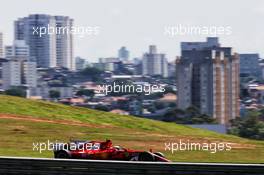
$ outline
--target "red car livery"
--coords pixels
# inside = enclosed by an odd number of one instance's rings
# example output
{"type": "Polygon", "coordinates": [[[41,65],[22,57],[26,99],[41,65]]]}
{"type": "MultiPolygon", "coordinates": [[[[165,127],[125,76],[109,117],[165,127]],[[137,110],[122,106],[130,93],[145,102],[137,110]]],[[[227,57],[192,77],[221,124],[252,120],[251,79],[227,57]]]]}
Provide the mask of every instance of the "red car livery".
{"type": "Polygon", "coordinates": [[[135,161],[152,161],[169,162],[169,160],[165,158],[163,154],[159,152],[153,153],[151,152],[153,151],[142,151],[134,150],[123,148],[119,146],[113,146],[112,142],[111,140],[107,140],[105,141],[75,141],[65,144],[57,144],[55,148],[54,149],[54,157],[57,158],[65,158],[80,159],[103,160],[112,160],[135,161]]]}

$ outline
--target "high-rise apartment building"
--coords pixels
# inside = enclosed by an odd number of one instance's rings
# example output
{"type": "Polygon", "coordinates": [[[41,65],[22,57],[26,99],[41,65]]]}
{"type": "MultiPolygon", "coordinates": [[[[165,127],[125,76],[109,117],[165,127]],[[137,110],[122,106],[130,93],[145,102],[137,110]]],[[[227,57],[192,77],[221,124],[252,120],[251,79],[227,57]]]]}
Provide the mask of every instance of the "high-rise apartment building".
{"type": "Polygon", "coordinates": [[[5,46],[5,58],[8,59],[12,59],[13,57],[18,58],[29,60],[30,60],[29,46],[26,44],[24,40],[15,40],[13,44],[14,45],[5,46]]]}
{"type": "MultiPolygon", "coordinates": [[[[61,32],[56,34],[56,58],[57,62],[56,62],[58,67],[63,67],[67,68],[71,70],[75,70],[75,60],[73,54],[73,34],[69,32],[63,32],[63,30],[61,30],[61,32]]],[[[65,27],[69,29],[71,29],[73,26],[73,19],[72,19],[67,16],[55,16],[56,24],[57,29],[64,29],[65,27]]]]}
{"type": "Polygon", "coordinates": [[[149,53],[145,53],[143,56],[142,63],[142,71],[143,75],[151,75],[149,76],[159,75],[163,77],[168,77],[168,64],[167,60],[165,56],[165,54],[157,53],[157,49],[155,45],[151,45],[150,47],[149,45],[149,53]]]}
{"type": "Polygon", "coordinates": [[[217,119],[218,122],[222,124],[228,124],[229,120],[239,116],[239,58],[238,54],[232,54],[232,48],[228,47],[221,47],[218,41],[218,38],[213,37],[209,38],[208,37],[206,42],[185,42],[181,43],[181,57],[176,60],[176,71],[178,95],[177,102],[180,109],[185,109],[191,106],[197,107],[201,113],[209,115],[217,119]]]}
{"type": "Polygon", "coordinates": [[[1,59],[4,55],[3,50],[3,35],[0,31],[0,57],[1,59]]]}
{"type": "Polygon", "coordinates": [[[14,57],[13,59],[6,62],[2,63],[2,87],[5,91],[13,86],[19,86],[36,87],[37,85],[37,77],[36,66],[36,62],[33,62],[25,60],[21,60],[21,58],[15,59],[14,57]]]}
{"type": "Polygon", "coordinates": [[[128,61],[129,57],[129,51],[125,48],[127,47],[122,46],[124,47],[121,47],[118,51],[118,58],[122,61],[128,61]]]}
{"type": "Polygon", "coordinates": [[[14,45],[7,46],[5,47],[5,51],[6,61],[2,63],[2,85],[5,90],[10,88],[13,86],[19,86],[36,87],[37,85],[37,79],[36,62],[30,60],[30,56],[29,49],[28,45],[26,45],[24,40],[15,40],[13,44],[14,45]]]}
{"type": "Polygon", "coordinates": [[[12,86],[20,86],[21,84],[21,66],[19,61],[10,61],[2,63],[2,88],[6,90],[7,89],[8,89],[12,86]]]}
{"type": "Polygon", "coordinates": [[[261,78],[261,68],[259,62],[260,59],[259,54],[239,54],[240,60],[240,75],[243,77],[251,76],[261,78]]]}
{"type": "Polygon", "coordinates": [[[30,57],[35,59],[38,67],[48,68],[52,67],[56,67],[56,35],[54,34],[44,34],[40,37],[39,33],[41,32],[39,31],[42,26],[43,30],[42,32],[49,27],[55,27],[56,23],[55,18],[49,15],[40,15],[36,14],[38,15],[29,15],[28,17],[20,18],[16,21],[15,22],[15,40],[25,40],[26,43],[29,47],[30,53],[30,57]]]}
{"type": "Polygon", "coordinates": [[[88,65],[86,60],[85,59],[80,57],[76,57],[75,60],[75,64],[76,66],[75,67],[77,71],[80,71],[86,68],[87,64],[88,65]]]}
{"type": "Polygon", "coordinates": [[[67,68],[71,70],[75,70],[75,61],[73,55],[73,37],[71,32],[71,28],[73,24],[73,20],[68,17],[60,16],[53,16],[42,14],[33,14],[23,18],[19,18],[15,23],[15,40],[24,40],[29,47],[30,55],[31,58],[36,60],[38,68],[39,67],[49,68],[54,67],[63,67],[67,68]]]}

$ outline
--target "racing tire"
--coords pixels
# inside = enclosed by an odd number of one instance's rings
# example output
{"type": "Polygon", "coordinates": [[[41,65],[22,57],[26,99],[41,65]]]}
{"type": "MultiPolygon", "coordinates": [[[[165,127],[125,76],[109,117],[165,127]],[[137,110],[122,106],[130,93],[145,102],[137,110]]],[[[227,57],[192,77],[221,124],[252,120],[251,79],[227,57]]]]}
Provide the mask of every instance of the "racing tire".
{"type": "Polygon", "coordinates": [[[138,160],[141,161],[154,161],[155,159],[153,155],[151,154],[153,153],[147,152],[141,152],[138,157],[138,160]]]}
{"type": "Polygon", "coordinates": [[[55,158],[66,159],[70,158],[69,154],[67,152],[63,151],[60,151],[55,154],[55,158]]]}

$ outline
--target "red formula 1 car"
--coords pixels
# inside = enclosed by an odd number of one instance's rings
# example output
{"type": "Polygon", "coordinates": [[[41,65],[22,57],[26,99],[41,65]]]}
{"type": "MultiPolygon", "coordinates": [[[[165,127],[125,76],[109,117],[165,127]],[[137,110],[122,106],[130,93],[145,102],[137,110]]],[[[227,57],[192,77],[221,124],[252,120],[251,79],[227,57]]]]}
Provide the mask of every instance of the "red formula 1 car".
{"type": "Polygon", "coordinates": [[[54,157],[57,158],[65,158],[80,159],[103,160],[113,160],[134,161],[151,161],[170,162],[169,160],[165,158],[163,154],[159,152],[153,153],[151,152],[153,151],[142,151],[134,150],[123,148],[119,146],[113,146],[111,140],[107,140],[103,142],[93,141],[73,141],[69,143],[65,144],[57,144],[54,148],[54,157]]]}

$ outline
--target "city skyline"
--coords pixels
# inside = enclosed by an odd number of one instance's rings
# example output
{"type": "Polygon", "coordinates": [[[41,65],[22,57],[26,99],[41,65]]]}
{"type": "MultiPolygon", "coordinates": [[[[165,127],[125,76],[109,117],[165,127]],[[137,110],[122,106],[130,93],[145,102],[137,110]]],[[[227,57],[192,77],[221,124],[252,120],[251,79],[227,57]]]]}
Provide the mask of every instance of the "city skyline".
{"type": "Polygon", "coordinates": [[[215,13],[215,4],[207,0],[203,0],[204,3],[192,1],[181,2],[181,5],[176,1],[169,1],[166,3],[160,0],[155,2],[147,1],[129,1],[123,2],[119,0],[115,0],[110,2],[103,0],[95,2],[87,1],[83,2],[79,1],[72,2],[58,1],[53,1],[37,2],[30,0],[26,0],[25,3],[14,6],[18,1],[12,0],[1,5],[2,20],[0,22],[0,31],[3,32],[4,45],[10,45],[14,39],[14,21],[18,18],[24,17],[30,14],[43,14],[68,16],[74,20],[76,26],[100,26],[100,33],[96,36],[89,36],[81,38],[75,36],[74,51],[74,56],[79,56],[93,62],[102,57],[110,57],[117,56],[118,50],[121,46],[125,46],[129,50],[131,54],[130,58],[140,57],[148,50],[148,46],[153,44],[158,46],[160,52],[165,53],[169,61],[174,60],[176,56],[180,55],[180,41],[203,41],[209,35],[179,35],[172,37],[163,35],[165,26],[175,26],[181,24],[186,25],[211,26],[230,26],[232,29],[232,35],[217,35],[223,45],[233,47],[236,52],[241,53],[259,53],[261,58],[264,54],[263,47],[264,43],[261,39],[264,35],[261,31],[264,26],[261,22],[264,16],[263,2],[258,0],[254,0],[254,3],[250,2],[240,2],[238,7],[236,2],[231,2],[226,0],[217,5],[217,9],[221,9],[226,13],[215,13]],[[152,10],[145,10],[149,7],[152,10]],[[3,9],[12,9],[8,11],[3,9]],[[59,8],[63,5],[64,8],[59,8]],[[75,8],[79,10],[72,10],[75,8]]]}

